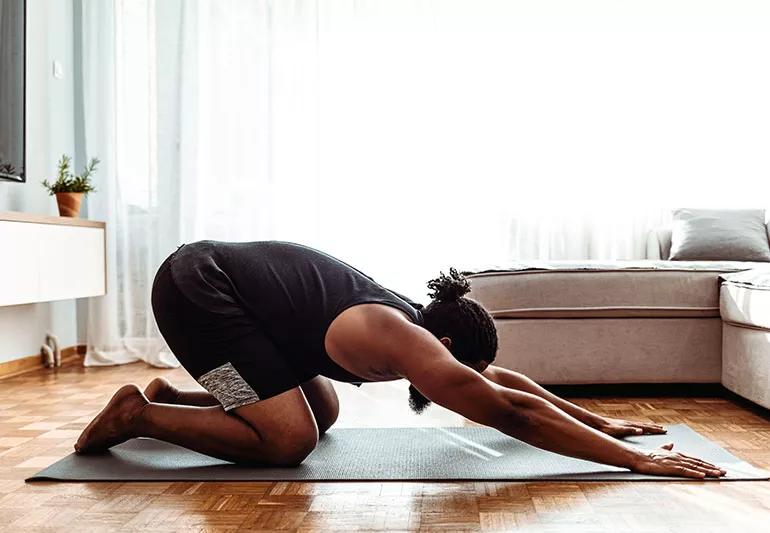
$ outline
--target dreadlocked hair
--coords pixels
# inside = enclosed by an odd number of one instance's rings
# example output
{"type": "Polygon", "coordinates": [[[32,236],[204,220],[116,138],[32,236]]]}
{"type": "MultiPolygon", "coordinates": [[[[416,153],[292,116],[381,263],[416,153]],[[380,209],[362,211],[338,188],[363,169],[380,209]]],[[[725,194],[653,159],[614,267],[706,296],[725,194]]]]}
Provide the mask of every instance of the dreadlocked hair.
{"type": "MultiPolygon", "coordinates": [[[[427,283],[432,301],[423,309],[424,327],[438,338],[448,337],[451,341],[450,351],[460,362],[471,364],[483,361],[490,363],[494,361],[498,347],[498,339],[495,325],[491,316],[481,304],[465,296],[470,290],[470,282],[454,268],[449,268],[449,276],[440,271],[439,277],[431,280],[427,283]]],[[[409,406],[417,413],[421,413],[432,403],[411,384],[409,391],[409,406]]]]}

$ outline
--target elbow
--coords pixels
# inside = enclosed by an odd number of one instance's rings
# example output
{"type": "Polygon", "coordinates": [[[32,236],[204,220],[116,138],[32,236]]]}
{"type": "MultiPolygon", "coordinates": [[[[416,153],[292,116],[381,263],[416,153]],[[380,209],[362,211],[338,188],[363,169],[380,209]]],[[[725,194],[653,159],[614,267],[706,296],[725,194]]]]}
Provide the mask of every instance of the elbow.
{"type": "Polygon", "coordinates": [[[529,394],[517,395],[509,401],[507,423],[512,431],[521,436],[532,435],[538,434],[544,425],[552,408],[551,404],[545,399],[529,394]]]}

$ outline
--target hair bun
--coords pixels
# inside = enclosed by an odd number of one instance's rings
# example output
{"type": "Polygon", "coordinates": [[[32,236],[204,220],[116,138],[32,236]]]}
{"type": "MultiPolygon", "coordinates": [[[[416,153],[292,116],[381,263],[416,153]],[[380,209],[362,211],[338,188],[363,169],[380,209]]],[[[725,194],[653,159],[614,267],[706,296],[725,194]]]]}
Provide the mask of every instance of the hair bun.
{"type": "Polygon", "coordinates": [[[432,291],[429,295],[433,300],[440,302],[452,302],[457,300],[470,291],[470,282],[454,268],[450,268],[448,276],[441,272],[438,278],[430,280],[427,284],[428,288],[432,291]]]}

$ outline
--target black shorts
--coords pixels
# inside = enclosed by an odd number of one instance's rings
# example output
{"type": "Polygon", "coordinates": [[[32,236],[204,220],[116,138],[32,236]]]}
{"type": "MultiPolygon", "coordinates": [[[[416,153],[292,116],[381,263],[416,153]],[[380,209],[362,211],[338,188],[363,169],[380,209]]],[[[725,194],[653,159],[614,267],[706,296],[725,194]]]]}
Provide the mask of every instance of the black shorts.
{"type": "Polygon", "coordinates": [[[151,301],[154,314],[159,330],[172,352],[190,375],[221,403],[226,411],[277,395],[298,386],[314,376],[298,376],[267,334],[246,310],[236,305],[223,306],[227,311],[206,309],[190,300],[179,287],[174,278],[172,267],[178,255],[179,249],[165,260],[157,272],[153,283],[151,301]]]}

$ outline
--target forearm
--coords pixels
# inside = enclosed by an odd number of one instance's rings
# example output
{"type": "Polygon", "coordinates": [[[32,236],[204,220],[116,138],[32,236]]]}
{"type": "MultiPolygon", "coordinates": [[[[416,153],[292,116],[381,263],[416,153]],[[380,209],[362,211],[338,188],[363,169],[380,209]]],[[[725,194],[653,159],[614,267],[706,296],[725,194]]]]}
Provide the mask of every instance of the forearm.
{"type": "Polygon", "coordinates": [[[418,362],[403,373],[427,398],[478,423],[493,427],[506,434],[535,446],[555,453],[654,475],[670,475],[700,478],[723,475],[724,471],[702,460],[673,451],[671,443],[652,451],[643,451],[587,425],[538,395],[508,387],[483,378],[475,371],[457,362],[451,355],[441,353],[447,357],[436,357],[430,366],[418,362]]]}
{"type": "MultiPolygon", "coordinates": [[[[523,374],[499,367],[490,368],[491,371],[487,377],[499,385],[504,387],[529,393],[544,399],[574,418],[592,427],[597,427],[601,417],[588,410],[574,404],[551,393],[523,374]]],[[[484,376],[488,375],[485,371],[484,376]]]]}
{"type": "Polygon", "coordinates": [[[511,404],[510,413],[501,414],[500,419],[489,424],[506,434],[540,448],[557,453],[582,459],[624,468],[631,468],[644,457],[644,453],[636,448],[613,438],[581,422],[542,398],[530,397],[522,401],[520,397],[511,404]]]}

